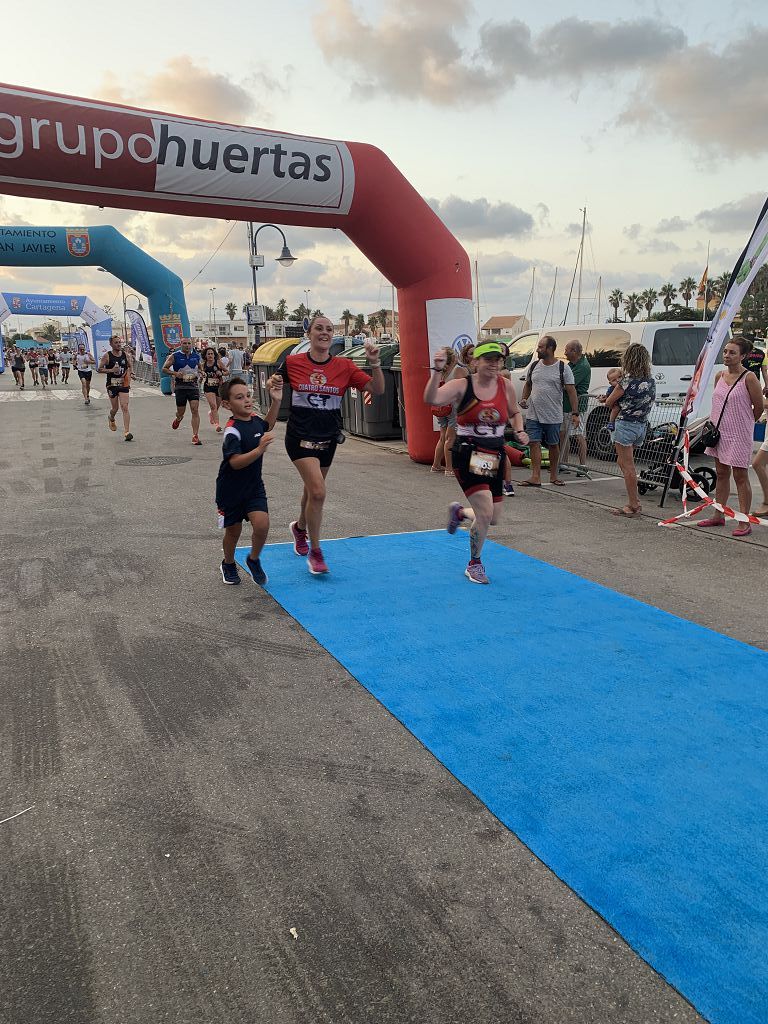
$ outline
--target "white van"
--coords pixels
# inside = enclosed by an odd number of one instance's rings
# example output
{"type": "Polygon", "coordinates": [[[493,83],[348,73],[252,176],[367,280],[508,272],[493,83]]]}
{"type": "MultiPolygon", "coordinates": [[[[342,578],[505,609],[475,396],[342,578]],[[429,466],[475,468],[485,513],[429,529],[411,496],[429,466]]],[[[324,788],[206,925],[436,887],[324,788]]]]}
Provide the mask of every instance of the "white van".
{"type": "MultiPolygon", "coordinates": [[[[679,322],[652,321],[635,323],[610,323],[559,327],[525,332],[513,338],[509,345],[509,358],[507,363],[519,398],[522,392],[528,367],[535,355],[539,339],[547,334],[557,341],[556,355],[564,360],[564,348],[571,339],[580,341],[592,369],[590,393],[601,395],[608,386],[607,373],[609,369],[620,365],[622,355],[630,343],[642,343],[651,355],[651,374],[656,381],[657,399],[674,399],[686,394],[693,374],[695,363],[708,334],[709,322],[679,322]]],[[[721,356],[715,370],[723,369],[721,356]]]]}
{"type": "MultiPolygon", "coordinates": [[[[589,394],[596,396],[604,394],[608,387],[607,374],[609,369],[620,365],[622,355],[630,343],[642,343],[651,355],[651,375],[655,379],[657,401],[681,399],[687,392],[697,359],[709,330],[709,322],[646,321],[637,323],[602,323],[528,331],[517,336],[509,342],[509,356],[507,363],[519,399],[522,393],[529,365],[535,357],[539,339],[547,334],[557,341],[556,355],[563,360],[566,343],[572,340],[580,341],[592,369],[589,394]]],[[[586,426],[587,439],[591,449],[598,450],[606,415],[601,408],[593,411],[586,426]]],[[[713,374],[701,407],[708,410],[714,381],[713,374]]],[[[720,351],[715,372],[724,368],[720,351]]]]}

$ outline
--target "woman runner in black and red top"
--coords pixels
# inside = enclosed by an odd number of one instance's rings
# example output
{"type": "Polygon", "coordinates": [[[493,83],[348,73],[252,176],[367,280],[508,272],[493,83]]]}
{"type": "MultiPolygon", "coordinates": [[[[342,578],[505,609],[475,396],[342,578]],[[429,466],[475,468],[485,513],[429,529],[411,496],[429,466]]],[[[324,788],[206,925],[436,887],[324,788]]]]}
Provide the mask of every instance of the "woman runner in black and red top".
{"type": "Polygon", "coordinates": [[[433,356],[430,378],[424,393],[424,401],[429,405],[457,403],[457,434],[453,452],[454,473],[469,502],[469,508],[455,502],[449,506],[448,532],[454,534],[463,520],[471,520],[470,535],[471,558],[464,574],[474,583],[485,584],[490,583],[481,561],[481,551],[490,525],[496,525],[500,518],[505,457],[504,434],[507,423],[511,420],[518,440],[525,445],[528,440],[512,382],[500,376],[504,361],[503,349],[497,342],[483,342],[474,348],[475,371],[462,379],[455,379],[440,387],[439,382],[446,359],[443,349],[433,356]]]}
{"type": "Polygon", "coordinates": [[[318,315],[311,320],[308,332],[310,344],[309,352],[286,357],[284,375],[291,389],[291,403],[285,441],[286,449],[304,484],[299,517],[289,525],[296,555],[307,556],[308,570],[315,575],[329,572],[320,548],[320,533],[326,490],[325,480],[333,460],[342,426],[341,404],[344,393],[350,386],[377,396],[384,392],[385,382],[381,369],[378,346],[371,340],[364,342],[371,377],[346,358],[329,354],[333,336],[333,325],[326,316],[318,315]]]}

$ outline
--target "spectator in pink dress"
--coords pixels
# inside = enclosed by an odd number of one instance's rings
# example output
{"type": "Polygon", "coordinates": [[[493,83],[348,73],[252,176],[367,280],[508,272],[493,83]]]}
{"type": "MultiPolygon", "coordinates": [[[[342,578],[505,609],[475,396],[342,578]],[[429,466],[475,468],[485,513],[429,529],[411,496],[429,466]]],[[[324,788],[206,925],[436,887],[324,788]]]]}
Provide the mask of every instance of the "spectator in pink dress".
{"type": "MultiPolygon", "coordinates": [[[[728,505],[731,471],[736,485],[740,512],[749,513],[752,500],[752,492],[748,474],[752,458],[754,426],[762,414],[763,406],[762,392],[757,377],[742,365],[742,360],[751,350],[751,342],[737,335],[726,344],[723,354],[725,369],[717,374],[713,396],[710,418],[713,423],[719,422],[720,438],[716,446],[706,449],[706,454],[714,456],[717,477],[716,500],[722,506],[728,505]]],[[[716,511],[712,516],[699,523],[699,527],[717,527],[724,525],[725,517],[716,511]]],[[[734,537],[748,536],[751,532],[750,523],[741,523],[731,532],[734,537]]]]}

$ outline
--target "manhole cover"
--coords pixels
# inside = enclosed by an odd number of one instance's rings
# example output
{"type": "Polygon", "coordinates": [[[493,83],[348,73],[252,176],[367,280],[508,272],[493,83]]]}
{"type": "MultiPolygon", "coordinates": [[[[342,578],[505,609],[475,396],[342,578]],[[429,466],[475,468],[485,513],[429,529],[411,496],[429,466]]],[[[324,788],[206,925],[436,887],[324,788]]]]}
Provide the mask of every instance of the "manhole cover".
{"type": "Polygon", "coordinates": [[[192,461],[191,457],[169,456],[139,457],[116,461],[117,466],[132,466],[136,467],[151,466],[166,466],[183,464],[192,461]]]}

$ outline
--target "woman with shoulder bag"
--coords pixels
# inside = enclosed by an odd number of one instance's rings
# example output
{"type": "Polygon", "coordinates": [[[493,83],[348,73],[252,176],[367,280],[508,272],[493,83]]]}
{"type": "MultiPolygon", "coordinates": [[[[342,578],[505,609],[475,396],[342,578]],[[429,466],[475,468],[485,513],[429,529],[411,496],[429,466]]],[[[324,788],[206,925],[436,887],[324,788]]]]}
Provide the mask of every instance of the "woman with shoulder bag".
{"type": "MultiPolygon", "coordinates": [[[[749,514],[752,498],[752,492],[748,474],[752,458],[754,424],[760,419],[763,409],[763,398],[758,378],[742,365],[742,360],[751,350],[752,344],[742,336],[736,336],[726,343],[723,354],[725,369],[716,375],[710,419],[719,433],[715,443],[706,448],[705,453],[714,457],[717,477],[716,490],[716,502],[722,506],[729,504],[731,469],[736,486],[740,511],[749,514]]],[[[715,512],[712,516],[698,523],[699,528],[718,527],[724,524],[725,518],[721,512],[715,512]]],[[[750,523],[739,523],[732,533],[735,538],[747,536],[752,532],[750,523]]]]}
{"type": "MultiPolygon", "coordinates": [[[[433,457],[431,472],[438,473],[443,471],[442,463],[445,462],[445,475],[453,478],[452,456],[451,452],[456,434],[456,412],[452,403],[440,404],[438,390],[438,402],[431,407],[432,415],[437,419],[440,433],[433,457]]],[[[456,374],[457,364],[456,354],[452,348],[446,346],[440,351],[446,356],[446,363],[440,377],[440,386],[452,380],[456,374]]]]}

